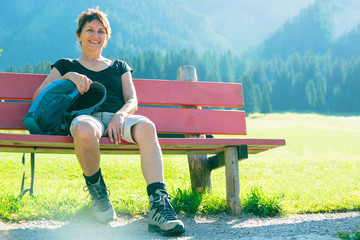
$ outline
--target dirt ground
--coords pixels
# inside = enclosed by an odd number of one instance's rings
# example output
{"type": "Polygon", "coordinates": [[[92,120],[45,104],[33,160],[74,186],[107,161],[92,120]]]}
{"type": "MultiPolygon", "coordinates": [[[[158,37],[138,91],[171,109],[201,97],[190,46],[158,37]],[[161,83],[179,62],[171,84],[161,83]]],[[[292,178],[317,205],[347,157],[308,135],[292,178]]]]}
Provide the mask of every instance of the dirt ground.
{"type": "Polygon", "coordinates": [[[259,218],[251,215],[231,216],[225,214],[203,217],[199,216],[191,217],[180,216],[179,218],[184,221],[186,229],[185,234],[175,237],[164,237],[155,233],[149,233],[147,230],[147,222],[146,218],[131,218],[119,216],[118,220],[107,224],[99,224],[90,216],[86,218],[75,218],[68,221],[50,221],[46,220],[15,223],[0,223],[0,240],[14,239],[39,240],[45,239],[56,240],[70,239],[89,240],[118,239],[200,239],[208,240],[211,239],[249,239],[253,240],[278,239],[318,239],[325,240],[338,239],[337,232],[345,232],[349,233],[360,229],[360,216],[359,212],[346,212],[348,213],[324,214],[309,214],[270,218],[259,218]]]}

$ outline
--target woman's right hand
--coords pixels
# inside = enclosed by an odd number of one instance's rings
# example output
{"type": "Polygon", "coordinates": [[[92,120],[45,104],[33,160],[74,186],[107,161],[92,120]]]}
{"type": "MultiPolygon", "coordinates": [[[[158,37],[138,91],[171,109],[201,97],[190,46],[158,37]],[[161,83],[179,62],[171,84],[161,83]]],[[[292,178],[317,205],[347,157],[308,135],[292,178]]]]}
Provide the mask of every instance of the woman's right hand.
{"type": "Polygon", "coordinates": [[[71,81],[76,85],[78,90],[81,93],[79,94],[83,94],[88,91],[92,82],[91,78],[90,80],[86,75],[84,75],[74,72],[68,72],[61,78],[63,79],[67,79],[71,81]]]}

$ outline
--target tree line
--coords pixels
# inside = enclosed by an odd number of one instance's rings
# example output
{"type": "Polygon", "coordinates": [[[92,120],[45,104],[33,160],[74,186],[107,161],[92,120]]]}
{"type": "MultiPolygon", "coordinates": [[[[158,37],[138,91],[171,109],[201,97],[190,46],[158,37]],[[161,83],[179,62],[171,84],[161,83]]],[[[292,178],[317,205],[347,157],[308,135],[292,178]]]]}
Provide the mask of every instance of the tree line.
{"type": "MultiPolygon", "coordinates": [[[[256,60],[234,54],[230,51],[221,54],[210,51],[198,52],[190,50],[183,50],[179,52],[147,51],[137,55],[127,56],[123,54],[119,58],[125,60],[134,70],[133,74],[134,78],[144,78],[177,80],[177,68],[182,65],[192,65],[196,68],[199,81],[243,83],[245,102],[245,109],[247,113],[259,112],[264,113],[289,111],[298,112],[304,112],[308,111],[329,114],[337,114],[341,113],[352,114],[358,114],[360,110],[360,58],[341,58],[335,57],[330,54],[316,55],[311,50],[302,55],[295,53],[284,59],[280,57],[274,57],[268,60],[256,60]]],[[[43,61],[32,65],[28,63],[20,67],[11,66],[7,68],[7,72],[34,73],[49,74],[51,62],[43,61]]],[[[117,57],[107,56],[114,59],[117,57]]]]}

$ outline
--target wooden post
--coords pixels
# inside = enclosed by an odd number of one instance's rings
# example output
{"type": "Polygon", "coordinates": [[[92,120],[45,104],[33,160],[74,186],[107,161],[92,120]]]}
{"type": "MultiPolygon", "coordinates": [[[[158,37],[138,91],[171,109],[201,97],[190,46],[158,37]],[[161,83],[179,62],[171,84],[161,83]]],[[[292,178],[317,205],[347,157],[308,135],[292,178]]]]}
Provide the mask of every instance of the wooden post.
{"type": "Polygon", "coordinates": [[[231,214],[235,214],[237,215],[241,213],[240,190],[239,173],[238,160],[238,156],[237,147],[227,147],[225,150],[225,162],[226,182],[227,204],[228,212],[231,214]]]}
{"type": "MultiPolygon", "coordinates": [[[[211,171],[208,166],[207,155],[188,155],[188,160],[192,189],[193,192],[197,191],[201,193],[206,189],[204,188],[212,189],[211,176],[211,171]]],[[[186,65],[188,66],[182,66],[178,68],[177,72],[178,80],[181,81],[197,81],[196,69],[192,66],[186,65]]],[[[203,135],[186,134],[185,137],[188,138],[204,138],[207,136],[203,135]]],[[[197,108],[201,109],[201,107],[192,107],[186,106],[186,108],[197,108]]]]}
{"type": "MultiPolygon", "coordinates": [[[[208,157],[208,165],[211,171],[218,168],[225,166],[225,153],[223,152],[221,152],[217,154],[210,157],[208,157]]],[[[247,145],[240,145],[242,146],[237,146],[238,161],[240,161],[248,158],[248,149],[247,145]]]]}

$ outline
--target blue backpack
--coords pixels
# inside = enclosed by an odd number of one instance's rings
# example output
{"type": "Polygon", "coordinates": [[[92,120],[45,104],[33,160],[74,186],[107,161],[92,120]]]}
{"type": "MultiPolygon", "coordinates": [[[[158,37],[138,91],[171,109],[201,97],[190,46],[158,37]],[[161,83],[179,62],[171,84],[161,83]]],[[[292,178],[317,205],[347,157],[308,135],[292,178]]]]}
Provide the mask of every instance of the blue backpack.
{"type": "Polygon", "coordinates": [[[100,105],[106,100],[106,88],[100,83],[94,82],[90,85],[90,89],[82,95],[78,92],[76,85],[72,82],[68,80],[58,80],[49,84],[39,95],[33,102],[27,113],[23,118],[23,122],[26,128],[32,134],[59,135],[69,135],[70,133],[69,129],[71,122],[76,116],[93,113],[99,110],[100,105]]]}

